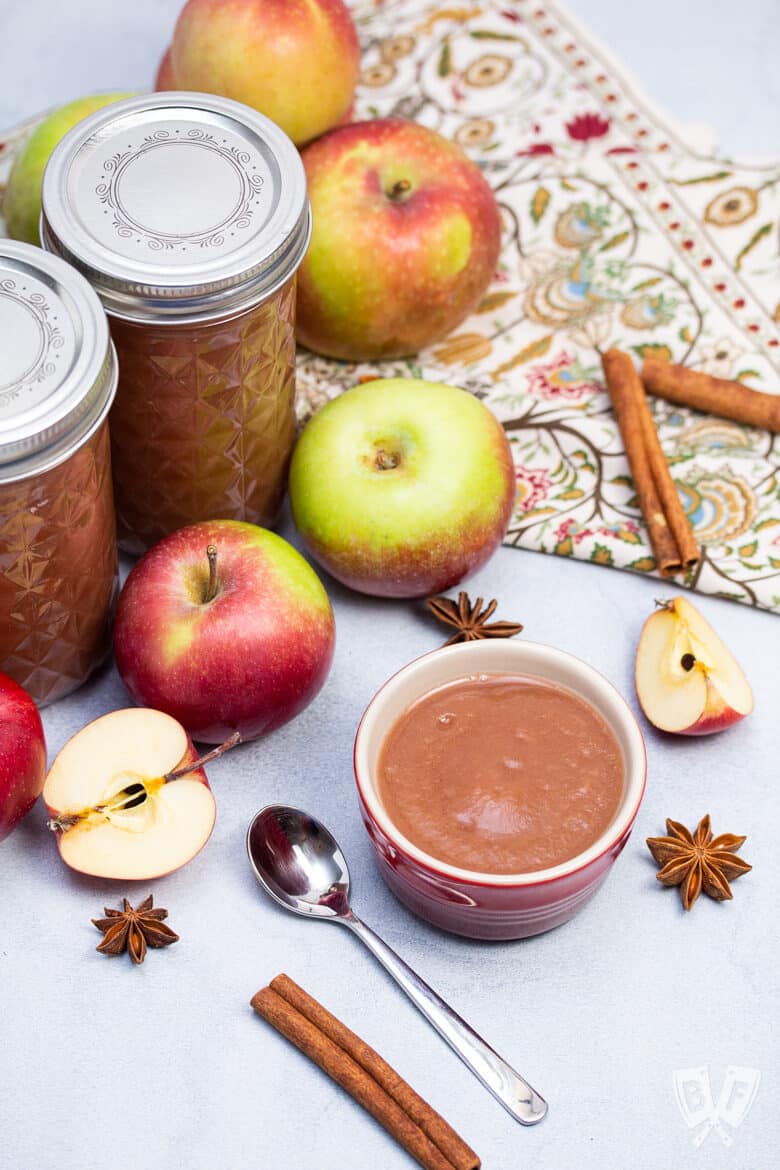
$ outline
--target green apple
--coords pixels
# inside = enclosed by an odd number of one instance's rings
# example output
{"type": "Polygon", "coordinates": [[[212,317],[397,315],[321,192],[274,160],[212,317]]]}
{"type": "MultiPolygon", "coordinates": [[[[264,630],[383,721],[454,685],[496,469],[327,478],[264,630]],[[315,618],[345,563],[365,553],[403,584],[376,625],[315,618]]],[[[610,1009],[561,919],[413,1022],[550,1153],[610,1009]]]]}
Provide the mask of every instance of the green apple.
{"type": "Polygon", "coordinates": [[[306,426],[292,455],[289,488],[294,521],[309,552],[332,576],[353,589],[381,597],[422,597],[448,588],[482,565],[501,542],[511,513],[516,490],[512,456],[504,430],[489,409],[468,392],[452,386],[413,379],[373,380],[351,389],[324,407],[306,426]]]}
{"type": "Polygon", "coordinates": [[[297,335],[300,342],[315,352],[349,361],[407,356],[445,337],[473,311],[495,273],[500,250],[501,222],[496,198],[477,166],[453,143],[426,127],[396,118],[383,118],[337,128],[306,147],[302,153],[313,216],[312,242],[297,275],[297,335]]]}
{"type": "Polygon", "coordinates": [[[85,117],[106,105],[130,96],[128,93],[106,93],[83,97],[70,102],[53,112],[38,125],[15,160],[9,177],[3,204],[3,211],[8,233],[13,238],[39,246],[39,221],[41,209],[41,186],[44,169],[53,150],[68,131],[85,117]]]}

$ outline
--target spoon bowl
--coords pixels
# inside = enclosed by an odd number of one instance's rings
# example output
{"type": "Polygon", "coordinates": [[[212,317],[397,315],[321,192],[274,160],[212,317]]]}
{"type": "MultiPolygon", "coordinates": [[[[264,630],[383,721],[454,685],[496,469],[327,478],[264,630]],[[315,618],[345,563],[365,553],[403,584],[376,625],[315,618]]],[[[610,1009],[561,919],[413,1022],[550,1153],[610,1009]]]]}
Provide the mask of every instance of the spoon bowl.
{"type": "Polygon", "coordinates": [[[275,902],[296,914],[327,919],[345,916],[349,913],[349,873],[347,864],[339,845],[325,826],[305,812],[288,806],[274,805],[263,809],[252,819],[247,836],[247,846],[250,862],[258,881],[275,902]]]}

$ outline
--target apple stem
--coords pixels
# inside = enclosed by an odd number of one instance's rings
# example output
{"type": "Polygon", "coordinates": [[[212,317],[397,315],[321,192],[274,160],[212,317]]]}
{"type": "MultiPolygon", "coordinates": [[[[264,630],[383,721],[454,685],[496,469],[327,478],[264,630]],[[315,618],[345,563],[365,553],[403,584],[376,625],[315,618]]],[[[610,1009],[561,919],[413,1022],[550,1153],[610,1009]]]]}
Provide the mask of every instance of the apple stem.
{"type": "Polygon", "coordinates": [[[191,762],[165,774],[163,779],[166,783],[183,777],[201,768],[218,758],[241,742],[241,736],[239,731],[235,731],[227,740],[202,756],[191,762]]]}
{"type": "Polygon", "coordinates": [[[208,544],[206,551],[209,569],[209,575],[208,580],[203,598],[203,603],[208,604],[215,598],[217,591],[217,549],[215,545],[208,544]]]}
{"type": "Polygon", "coordinates": [[[411,182],[407,179],[398,179],[387,193],[390,200],[394,202],[400,201],[402,197],[411,190],[411,182]]]}
{"type": "Polygon", "coordinates": [[[54,818],[51,818],[46,822],[47,826],[51,831],[58,832],[62,832],[66,831],[75,825],[81,818],[75,815],[65,815],[54,818]]]}

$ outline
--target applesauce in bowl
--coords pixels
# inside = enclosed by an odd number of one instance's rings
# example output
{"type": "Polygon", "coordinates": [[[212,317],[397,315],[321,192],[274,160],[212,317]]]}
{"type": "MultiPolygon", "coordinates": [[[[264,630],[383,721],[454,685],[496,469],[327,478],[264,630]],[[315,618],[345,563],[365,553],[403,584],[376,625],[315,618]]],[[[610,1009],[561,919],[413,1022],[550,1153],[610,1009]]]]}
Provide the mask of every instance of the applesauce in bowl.
{"type": "Polygon", "coordinates": [[[601,715],[573,691],[537,677],[509,674],[479,674],[457,679],[421,697],[399,716],[384,740],[378,762],[378,794],[388,815],[406,837],[430,855],[455,866],[491,873],[533,872],[559,864],[588,848],[608,827],[618,807],[623,789],[623,761],[618,741],[601,715]]]}
{"type": "Polygon", "coordinates": [[[355,771],[362,814],[385,881],[409,908],[435,925],[467,936],[490,939],[517,938],[539,933],[566,921],[596,893],[628,838],[644,791],[646,763],[642,734],[623,698],[597,671],[569,654],[535,643],[484,641],[437,650],[409,664],[380,689],[365,712],[355,740],[355,771]]]}

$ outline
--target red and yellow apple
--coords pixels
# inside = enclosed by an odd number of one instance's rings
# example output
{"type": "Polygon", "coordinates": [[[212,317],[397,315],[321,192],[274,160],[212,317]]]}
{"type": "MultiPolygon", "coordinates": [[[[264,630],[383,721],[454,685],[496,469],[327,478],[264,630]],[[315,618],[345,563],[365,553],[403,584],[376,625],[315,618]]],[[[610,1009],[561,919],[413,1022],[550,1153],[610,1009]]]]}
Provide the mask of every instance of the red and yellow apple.
{"type": "Polygon", "coordinates": [[[353,589],[380,597],[418,597],[445,590],[482,565],[501,542],[511,513],[515,491],[515,479],[510,445],[498,420],[476,397],[456,387],[413,379],[373,380],[351,389],[325,406],[305,427],[295,449],[290,472],[289,491],[294,520],[309,552],[333,577],[353,589]]]}
{"type": "Polygon", "coordinates": [[[0,672],[0,840],[1,842],[28,813],[41,793],[46,772],[46,750],[43,726],[36,704],[26,690],[6,674],[0,672]]]}
{"type": "Polygon", "coordinates": [[[687,735],[705,735],[723,730],[750,713],[753,708],[753,695],[749,684],[737,662],[708,622],[685,597],[679,596],[660,605],[646,621],[641,634],[636,653],[635,678],[638,700],[648,720],[660,730],[687,735]]]}
{"type": "Polygon", "coordinates": [[[39,246],[39,222],[41,210],[41,186],[44,169],[53,150],[68,131],[85,117],[108,104],[131,95],[122,92],[90,95],[70,102],[51,113],[36,127],[14,160],[3,200],[3,211],[9,237],[39,246]]]}
{"type": "Polygon", "coordinates": [[[166,713],[143,708],[122,709],[96,719],[74,735],[59,752],[45,780],[43,795],[64,863],[85,874],[121,879],[151,879],[180,868],[200,851],[211,835],[217,810],[204,770],[197,766],[198,756],[184,728],[166,713]]]}
{"type": "Polygon", "coordinates": [[[172,56],[172,50],[170,45],[161,59],[156,76],[154,86],[155,91],[163,91],[176,90],[182,88],[177,84],[173,69],[172,56]]]}
{"type": "Polygon", "coordinates": [[[177,20],[172,43],[172,73],[178,88],[219,94],[252,106],[278,124],[297,145],[308,141],[336,125],[351,105],[359,74],[360,51],[357,35],[349,10],[341,0],[194,0],[188,1],[177,20]]]}
{"type": "Polygon", "coordinates": [[[195,740],[219,744],[237,730],[244,741],[269,732],[297,715],[318,693],[330,668],[335,640],[334,614],[325,590],[307,561],[281,537],[252,524],[235,521],[207,521],[184,528],[162,540],[142,557],[130,573],[119,597],[114,633],[116,664],[126,687],[137,702],[164,711],[180,722],[195,740]]]}
{"type": "Polygon", "coordinates": [[[500,214],[493,192],[478,169],[457,146],[426,127],[396,118],[354,123],[330,132],[302,151],[313,215],[313,232],[310,247],[298,273],[297,330],[299,342],[319,353],[349,361],[406,356],[444,337],[462,321],[477,304],[495,273],[500,247],[500,214]]]}

